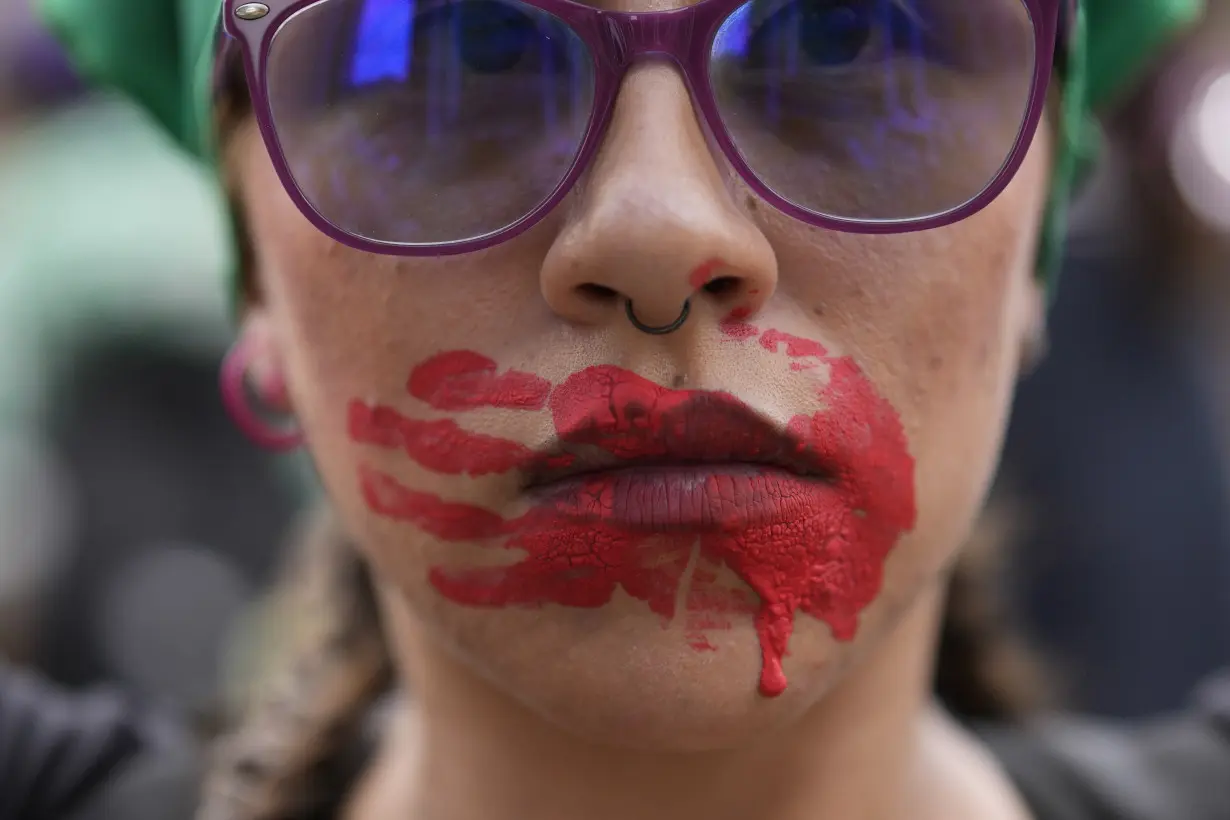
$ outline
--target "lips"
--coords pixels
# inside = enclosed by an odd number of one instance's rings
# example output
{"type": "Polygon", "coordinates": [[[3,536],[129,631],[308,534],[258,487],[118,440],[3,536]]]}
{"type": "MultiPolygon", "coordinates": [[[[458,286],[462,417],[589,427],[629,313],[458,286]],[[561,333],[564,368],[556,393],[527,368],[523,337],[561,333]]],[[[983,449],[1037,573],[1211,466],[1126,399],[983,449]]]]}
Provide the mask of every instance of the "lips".
{"type": "MultiPolygon", "coordinates": [[[[555,444],[544,452],[518,451],[512,442],[471,434],[449,419],[449,447],[437,447],[421,458],[422,441],[410,439],[404,418],[391,409],[351,403],[351,435],[355,442],[403,451],[422,465],[447,475],[485,475],[516,471],[523,475],[530,509],[515,518],[406,487],[387,474],[363,465],[358,474],[364,499],[373,514],[412,525],[439,540],[514,551],[514,563],[478,568],[451,563],[431,568],[428,580],[442,596],[460,605],[489,608],[555,606],[601,608],[620,589],[666,620],[686,617],[690,646],[712,648],[702,633],[734,610],[720,610],[732,598],[717,586],[718,575],[734,573],[759,600],[749,609],[761,647],[760,693],[775,697],[787,687],[782,665],[799,611],[826,623],[837,641],[852,640],[862,611],[879,593],[885,560],[901,534],[915,524],[913,464],[898,415],[849,357],[832,357],[816,342],[733,322],[726,332],[734,343],[755,342],[793,369],[825,365],[830,378],[817,397],[821,411],[775,427],[729,393],[665,388],[618,366],[589,367],[544,390],[555,430],[555,444]],[[678,593],[694,551],[698,556],[681,612],[676,612],[678,593]]],[[[450,372],[449,406],[474,405],[457,387],[472,382],[475,397],[495,383],[525,385],[528,374],[496,373],[494,361],[460,350],[434,358],[415,371],[450,372]]],[[[510,412],[538,412],[539,401],[511,401],[504,392],[499,405],[510,412]]],[[[432,385],[411,376],[416,395],[439,395],[432,385]]]]}
{"type": "Polygon", "coordinates": [[[734,396],[725,392],[675,391],[641,378],[629,379],[627,371],[614,367],[594,367],[568,378],[552,395],[550,405],[560,442],[542,454],[544,462],[559,464],[561,454],[572,456],[566,466],[531,467],[529,485],[542,484],[582,474],[639,466],[746,464],[773,467],[802,475],[823,476],[830,472],[823,459],[808,449],[806,443],[788,430],[779,429],[734,396]]]}
{"type": "Polygon", "coordinates": [[[550,405],[559,438],[526,469],[526,492],[552,507],[559,516],[581,522],[610,522],[639,532],[710,532],[768,525],[807,514],[818,481],[832,472],[801,438],[768,422],[736,397],[724,392],[674,391],[614,367],[595,367],[569,377],[552,395],[550,405]]]}
{"type": "Polygon", "coordinates": [[[740,465],[717,465],[686,467],[635,468],[590,475],[581,480],[562,482],[540,497],[562,519],[583,523],[609,523],[627,531],[648,534],[737,532],[803,518],[812,514],[816,502],[814,482],[774,470],[740,465]]]}

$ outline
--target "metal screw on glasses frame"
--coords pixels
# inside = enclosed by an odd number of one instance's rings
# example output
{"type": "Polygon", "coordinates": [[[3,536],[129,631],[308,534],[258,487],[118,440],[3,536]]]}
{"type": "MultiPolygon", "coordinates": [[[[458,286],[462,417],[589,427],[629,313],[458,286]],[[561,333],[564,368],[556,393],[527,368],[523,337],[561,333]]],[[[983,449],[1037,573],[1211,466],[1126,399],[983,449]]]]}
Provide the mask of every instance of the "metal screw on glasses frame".
{"type": "Polygon", "coordinates": [[[246,3],[237,7],[234,12],[235,16],[243,20],[257,20],[262,18],[268,14],[270,10],[269,6],[262,3],[246,3]]]}

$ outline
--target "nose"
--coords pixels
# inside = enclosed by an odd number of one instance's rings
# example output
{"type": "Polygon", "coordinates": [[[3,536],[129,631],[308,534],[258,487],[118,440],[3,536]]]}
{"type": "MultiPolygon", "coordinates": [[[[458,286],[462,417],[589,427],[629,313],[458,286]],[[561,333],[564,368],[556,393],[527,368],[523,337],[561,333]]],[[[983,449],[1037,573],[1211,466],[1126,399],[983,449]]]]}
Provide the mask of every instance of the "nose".
{"type": "Polygon", "coordinates": [[[715,323],[734,313],[742,318],[756,314],[773,293],[777,280],[776,259],[770,243],[748,214],[740,209],[698,121],[682,79],[670,64],[653,63],[636,66],[625,78],[602,148],[575,193],[576,203],[544,260],[540,285],[546,302],[560,317],[579,326],[628,321],[630,310],[644,326],[669,326],[679,318],[685,302],[691,299],[689,327],[707,321],[715,323]]]}

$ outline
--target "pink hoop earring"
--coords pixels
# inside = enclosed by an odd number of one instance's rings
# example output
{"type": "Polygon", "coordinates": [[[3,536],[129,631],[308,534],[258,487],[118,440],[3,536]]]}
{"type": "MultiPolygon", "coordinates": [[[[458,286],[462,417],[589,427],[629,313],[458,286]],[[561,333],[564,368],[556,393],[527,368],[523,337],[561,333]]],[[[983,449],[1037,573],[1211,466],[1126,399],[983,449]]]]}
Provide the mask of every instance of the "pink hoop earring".
{"type": "Polygon", "coordinates": [[[253,407],[247,383],[247,374],[250,361],[251,345],[242,340],[235,343],[224,358],[220,372],[220,390],[223,403],[239,430],[258,446],[272,451],[283,452],[295,449],[303,444],[303,435],[301,430],[278,428],[263,418],[253,407]]]}

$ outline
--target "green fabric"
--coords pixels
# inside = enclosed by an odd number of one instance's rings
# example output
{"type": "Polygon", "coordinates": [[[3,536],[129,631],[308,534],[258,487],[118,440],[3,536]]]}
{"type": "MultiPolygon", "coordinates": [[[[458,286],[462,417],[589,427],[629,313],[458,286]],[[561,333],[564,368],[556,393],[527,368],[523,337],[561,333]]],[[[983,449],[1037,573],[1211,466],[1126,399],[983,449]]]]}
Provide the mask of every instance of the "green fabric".
{"type": "MultiPolygon", "coordinates": [[[[1083,6],[1078,8],[1072,28],[1064,75],[1057,149],[1046,211],[1044,215],[1036,262],[1037,273],[1049,286],[1053,285],[1061,265],[1067,232],[1068,211],[1072,191],[1092,169],[1100,147],[1100,133],[1095,120],[1089,113],[1088,15],[1083,6]]],[[[1054,298],[1055,288],[1050,286],[1049,295],[1054,298]]]]}
{"type": "Polygon", "coordinates": [[[223,0],[34,0],[49,28],[58,36],[82,76],[101,87],[118,89],[138,102],[185,148],[199,157],[208,157],[210,66],[223,0]]]}
{"type": "MultiPolygon", "coordinates": [[[[190,152],[207,161],[213,156],[210,135],[210,82],[215,39],[222,7],[221,0],[35,0],[49,25],[58,33],[84,76],[101,85],[115,87],[134,97],[190,152]]],[[[1112,102],[1136,81],[1154,56],[1180,28],[1193,22],[1203,10],[1206,0],[1082,0],[1064,83],[1065,101],[1051,199],[1043,230],[1038,262],[1042,275],[1052,275],[1061,254],[1069,193],[1097,154],[1098,132],[1091,113],[1112,102]]]]}

